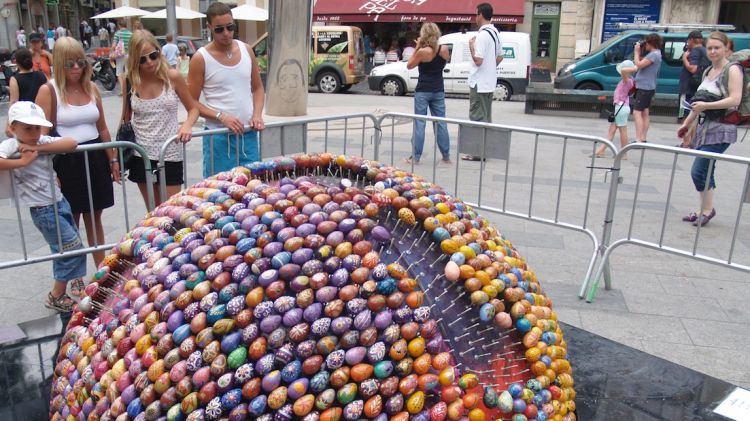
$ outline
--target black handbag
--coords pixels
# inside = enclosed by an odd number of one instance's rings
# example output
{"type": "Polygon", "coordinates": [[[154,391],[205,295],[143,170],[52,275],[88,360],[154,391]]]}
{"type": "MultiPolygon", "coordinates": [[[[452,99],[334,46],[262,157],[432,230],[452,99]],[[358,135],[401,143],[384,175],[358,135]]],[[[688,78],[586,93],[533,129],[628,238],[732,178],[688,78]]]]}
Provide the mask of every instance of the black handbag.
{"type": "MultiPolygon", "coordinates": [[[[127,93],[126,100],[126,108],[125,117],[118,128],[115,139],[117,141],[137,143],[135,134],[130,121],[132,117],[131,98],[131,89],[130,82],[127,80],[126,89],[127,93]]],[[[126,169],[130,160],[135,156],[135,152],[133,148],[127,148],[122,150],[120,166],[121,169],[126,169]]]]}
{"type": "MultiPolygon", "coordinates": [[[[691,104],[698,101],[707,102],[715,102],[723,99],[723,95],[719,95],[703,90],[698,90],[691,100],[691,104]]],[[[702,114],[709,120],[720,120],[726,113],[727,109],[710,109],[702,111],[702,114]]]]}
{"type": "Polygon", "coordinates": [[[625,103],[623,102],[617,110],[613,112],[608,112],[608,117],[607,119],[609,123],[614,123],[616,119],[616,115],[620,112],[625,103]]]}

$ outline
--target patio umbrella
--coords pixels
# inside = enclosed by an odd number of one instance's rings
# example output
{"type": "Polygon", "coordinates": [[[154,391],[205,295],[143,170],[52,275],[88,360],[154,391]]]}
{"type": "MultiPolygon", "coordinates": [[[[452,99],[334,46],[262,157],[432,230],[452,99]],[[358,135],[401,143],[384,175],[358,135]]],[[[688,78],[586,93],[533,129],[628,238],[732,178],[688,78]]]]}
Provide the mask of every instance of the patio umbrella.
{"type": "MultiPolygon", "coordinates": [[[[175,9],[176,15],[176,19],[181,19],[188,20],[193,19],[204,18],[206,15],[202,13],[198,12],[182,7],[176,6],[175,9]]],[[[167,19],[167,10],[163,9],[158,11],[142,16],[143,19],[167,19]]]]}
{"type": "Polygon", "coordinates": [[[140,9],[127,6],[124,6],[93,16],[92,19],[113,19],[129,17],[140,16],[148,15],[150,12],[140,9]]]}
{"type": "Polygon", "coordinates": [[[238,6],[231,9],[232,15],[234,19],[239,20],[264,21],[268,20],[268,11],[264,9],[255,6],[244,4],[245,5],[238,6]]]}

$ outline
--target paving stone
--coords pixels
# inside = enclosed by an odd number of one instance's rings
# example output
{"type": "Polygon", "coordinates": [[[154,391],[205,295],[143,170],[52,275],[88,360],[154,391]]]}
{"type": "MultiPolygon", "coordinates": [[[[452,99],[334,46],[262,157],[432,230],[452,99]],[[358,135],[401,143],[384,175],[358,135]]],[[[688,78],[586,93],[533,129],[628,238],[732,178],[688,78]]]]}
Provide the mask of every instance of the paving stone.
{"type": "Polygon", "coordinates": [[[712,347],[726,349],[733,349],[745,350],[750,348],[750,326],[746,323],[737,323],[695,319],[682,319],[681,321],[691,340],[695,345],[699,346],[712,347]]]}
{"type": "Polygon", "coordinates": [[[678,344],[693,344],[684,326],[680,322],[680,318],[638,314],[621,311],[593,311],[579,310],[582,322],[582,328],[599,335],[620,342],[631,340],[638,340],[646,342],[661,341],[678,344]]]}

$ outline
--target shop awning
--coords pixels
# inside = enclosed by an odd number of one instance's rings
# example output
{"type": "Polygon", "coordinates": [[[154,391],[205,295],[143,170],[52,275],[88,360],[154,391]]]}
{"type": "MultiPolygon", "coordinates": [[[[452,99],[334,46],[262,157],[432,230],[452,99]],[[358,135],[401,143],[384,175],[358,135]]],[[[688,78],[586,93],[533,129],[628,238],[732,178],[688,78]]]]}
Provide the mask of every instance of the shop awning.
{"type": "MultiPolygon", "coordinates": [[[[351,0],[347,1],[335,0],[317,0],[313,10],[313,21],[318,22],[424,22],[447,23],[465,23],[470,24],[475,22],[476,10],[477,5],[488,0],[470,0],[466,1],[450,0],[351,0]]],[[[490,0],[494,11],[493,23],[501,23],[505,24],[522,23],[524,14],[524,0],[490,0]]]]}

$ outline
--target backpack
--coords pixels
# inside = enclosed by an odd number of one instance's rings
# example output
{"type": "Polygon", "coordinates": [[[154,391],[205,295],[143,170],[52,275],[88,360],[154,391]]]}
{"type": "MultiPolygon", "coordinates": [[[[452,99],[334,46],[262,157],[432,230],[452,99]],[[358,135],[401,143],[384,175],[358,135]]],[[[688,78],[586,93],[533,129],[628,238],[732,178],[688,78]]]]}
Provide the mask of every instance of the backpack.
{"type": "MultiPolygon", "coordinates": [[[[750,93],[747,92],[750,87],[750,49],[746,49],[735,52],[728,58],[729,64],[723,69],[721,77],[720,90],[724,97],[729,96],[729,78],[727,77],[730,66],[739,65],[743,73],[742,94],[740,104],[736,108],[728,109],[721,121],[724,123],[739,125],[746,125],[750,124],[750,93]]],[[[705,71],[708,72],[710,68],[705,71]]]]}

